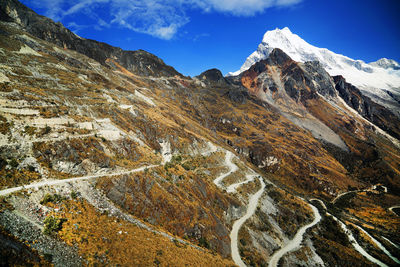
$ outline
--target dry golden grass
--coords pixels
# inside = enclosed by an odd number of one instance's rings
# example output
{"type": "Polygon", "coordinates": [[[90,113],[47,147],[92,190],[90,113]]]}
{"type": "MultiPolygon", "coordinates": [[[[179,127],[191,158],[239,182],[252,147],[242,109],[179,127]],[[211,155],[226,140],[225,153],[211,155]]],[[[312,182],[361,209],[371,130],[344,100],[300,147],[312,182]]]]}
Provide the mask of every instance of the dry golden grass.
{"type": "Polygon", "coordinates": [[[80,254],[88,261],[88,265],[105,264],[110,265],[133,266],[234,266],[232,261],[225,259],[206,250],[199,250],[186,245],[171,241],[167,238],[140,228],[132,224],[109,216],[105,214],[100,214],[91,206],[87,202],[73,201],[68,201],[64,203],[63,217],[67,219],[59,233],[60,238],[70,245],[77,245],[80,254]]]}

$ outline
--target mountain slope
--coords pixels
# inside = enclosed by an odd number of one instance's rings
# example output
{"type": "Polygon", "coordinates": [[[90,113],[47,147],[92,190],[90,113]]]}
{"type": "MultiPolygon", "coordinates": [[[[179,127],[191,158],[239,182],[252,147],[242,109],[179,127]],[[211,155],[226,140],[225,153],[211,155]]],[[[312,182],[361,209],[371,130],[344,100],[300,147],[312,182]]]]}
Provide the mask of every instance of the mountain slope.
{"type": "MultiPolygon", "coordinates": [[[[391,242],[399,243],[400,219],[390,210],[400,202],[400,152],[386,136],[381,134],[367,121],[350,110],[357,107],[358,91],[343,83],[335,81],[317,62],[298,63],[279,49],[273,51],[268,59],[258,62],[240,76],[224,78],[219,70],[211,69],[194,78],[164,74],[161,65],[150,72],[139,72],[125,65],[117,58],[93,58],[57,43],[62,35],[41,39],[28,32],[29,25],[10,23],[8,14],[5,20],[0,22],[0,218],[2,247],[18,256],[18,248],[24,248],[20,256],[26,262],[39,261],[35,255],[56,266],[98,265],[225,266],[240,264],[265,266],[272,261],[289,265],[319,266],[371,265],[370,260],[362,255],[349,241],[349,233],[354,233],[356,240],[375,258],[389,265],[396,264],[372,241],[350,227],[354,224],[366,229],[390,251],[396,250],[391,242]],[[273,256],[275,252],[294,246],[295,250],[282,255],[273,256]],[[351,105],[340,101],[340,90],[349,97],[351,105]],[[329,214],[348,227],[348,231],[329,214]]],[[[150,64],[133,57],[131,64],[148,68],[150,64]]],[[[23,14],[24,7],[20,4],[13,13],[23,14]]],[[[5,263],[13,264],[14,258],[5,258],[5,263]]]]}
{"type": "Polygon", "coordinates": [[[400,72],[399,65],[395,60],[381,59],[372,63],[368,64],[360,60],[354,60],[348,57],[335,53],[324,48],[319,48],[309,44],[297,35],[292,33],[288,27],[266,32],[261,43],[255,52],[248,57],[242,67],[237,71],[229,74],[231,77],[237,75],[250,68],[254,63],[267,58],[274,48],[280,48],[294,60],[298,62],[319,61],[329,74],[333,76],[338,75],[342,75],[350,83],[356,86],[376,102],[391,109],[391,111],[400,116],[400,104],[397,100],[400,95],[400,72]]]}
{"type": "Polygon", "coordinates": [[[0,6],[0,15],[3,20],[13,22],[19,25],[32,35],[39,38],[53,43],[60,47],[77,51],[105,65],[108,58],[112,58],[127,69],[137,74],[152,76],[183,76],[173,68],[167,65],[160,59],[154,55],[142,50],[134,51],[125,51],[120,48],[111,46],[111,45],[93,40],[81,38],[66,28],[60,23],[56,23],[48,18],[38,15],[30,9],[16,0],[4,0],[0,6]]]}

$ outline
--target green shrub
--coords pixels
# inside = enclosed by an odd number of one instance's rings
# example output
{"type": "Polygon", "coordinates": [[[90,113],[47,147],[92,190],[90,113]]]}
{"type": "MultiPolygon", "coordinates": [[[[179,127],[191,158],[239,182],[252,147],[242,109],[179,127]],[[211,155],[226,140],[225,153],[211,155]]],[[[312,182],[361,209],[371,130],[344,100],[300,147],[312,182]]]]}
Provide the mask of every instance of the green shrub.
{"type": "Polygon", "coordinates": [[[14,158],[10,160],[9,165],[13,168],[17,168],[19,164],[17,160],[14,158]]]}
{"type": "Polygon", "coordinates": [[[57,194],[52,195],[50,194],[46,194],[40,202],[40,204],[44,205],[50,202],[56,203],[61,201],[65,199],[61,196],[57,194]]]}
{"type": "Polygon", "coordinates": [[[70,195],[72,199],[76,199],[78,196],[78,195],[75,191],[71,191],[70,195]]]}
{"type": "Polygon", "coordinates": [[[210,247],[210,245],[208,241],[205,237],[201,237],[199,240],[199,245],[202,247],[209,249],[210,247]]]}
{"type": "Polygon", "coordinates": [[[51,235],[56,233],[62,229],[62,225],[66,220],[66,219],[50,216],[44,220],[44,228],[43,233],[47,235],[51,235]]]}
{"type": "Polygon", "coordinates": [[[51,132],[51,130],[52,130],[50,126],[46,125],[43,131],[43,134],[47,134],[51,132]]]}
{"type": "Polygon", "coordinates": [[[35,134],[36,130],[36,128],[34,127],[32,127],[28,125],[26,127],[25,125],[24,131],[25,133],[31,136],[33,136],[35,134]]]}
{"type": "Polygon", "coordinates": [[[164,166],[164,169],[167,170],[170,168],[174,167],[176,165],[171,162],[166,162],[164,166]]]}
{"type": "Polygon", "coordinates": [[[182,164],[182,167],[187,171],[189,171],[195,169],[193,167],[190,163],[186,162],[182,164]]]}
{"type": "Polygon", "coordinates": [[[183,160],[182,159],[181,155],[174,155],[171,160],[171,162],[174,162],[179,163],[183,160]]]}

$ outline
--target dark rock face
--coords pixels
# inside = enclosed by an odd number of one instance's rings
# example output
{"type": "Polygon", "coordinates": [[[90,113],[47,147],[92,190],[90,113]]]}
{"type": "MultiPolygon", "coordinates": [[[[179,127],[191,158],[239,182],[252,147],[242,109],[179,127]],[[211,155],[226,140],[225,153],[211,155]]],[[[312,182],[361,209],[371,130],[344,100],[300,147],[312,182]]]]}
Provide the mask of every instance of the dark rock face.
{"type": "Polygon", "coordinates": [[[400,104],[400,94],[395,94],[389,91],[386,91],[387,94],[394,100],[399,104],[400,104]]]}
{"type": "Polygon", "coordinates": [[[306,100],[318,98],[318,93],[324,96],[333,97],[337,95],[332,78],[324,69],[320,63],[316,61],[303,63],[304,64],[293,61],[290,57],[281,50],[277,48],[271,52],[269,57],[265,60],[260,61],[253,65],[249,70],[242,73],[241,76],[248,80],[255,80],[254,84],[249,85],[252,87],[265,86],[269,88],[262,88],[264,92],[268,89],[272,92],[276,92],[278,88],[270,74],[260,76],[260,74],[268,72],[272,67],[279,70],[282,82],[285,90],[288,95],[297,102],[305,103],[306,100]]]}
{"type": "Polygon", "coordinates": [[[212,69],[205,71],[198,76],[195,76],[198,78],[202,80],[207,82],[212,83],[219,85],[227,85],[229,84],[227,80],[225,79],[220,70],[213,68],[215,69],[212,69]]]}
{"type": "Polygon", "coordinates": [[[363,96],[359,90],[351,84],[347,83],[343,76],[335,76],[334,79],[335,83],[335,87],[339,94],[346,103],[364,117],[370,120],[372,119],[371,108],[370,104],[371,100],[367,97],[363,96]]]}
{"type": "Polygon", "coordinates": [[[346,103],[355,110],[366,119],[381,128],[394,137],[398,139],[400,138],[400,122],[399,118],[390,111],[384,107],[378,104],[373,101],[368,97],[362,94],[360,90],[354,86],[346,82],[343,76],[334,76],[335,87],[339,94],[346,103]]]}
{"type": "Polygon", "coordinates": [[[302,64],[292,62],[288,67],[283,69],[283,74],[286,78],[285,84],[285,90],[291,97],[297,101],[303,102],[308,99],[314,99],[318,97],[317,93],[327,97],[332,97],[336,96],[336,91],[334,87],[333,81],[331,77],[324,69],[321,64],[317,61],[313,61],[302,64]]]}
{"type": "Polygon", "coordinates": [[[275,48],[270,54],[267,60],[270,65],[273,65],[282,66],[290,63],[294,61],[284,52],[280,49],[279,48],[275,48]]]}
{"type": "Polygon", "coordinates": [[[136,51],[125,51],[120,48],[111,46],[111,45],[93,40],[81,38],[66,28],[60,23],[56,23],[50,19],[39,15],[16,0],[2,0],[0,7],[0,21],[13,22],[18,24],[31,34],[39,38],[68,49],[74,50],[87,56],[95,60],[104,65],[108,58],[113,58],[125,68],[139,75],[146,76],[155,76],[157,77],[164,76],[168,77],[177,75],[183,76],[172,67],[167,65],[160,59],[154,55],[142,50],[136,51]]]}
{"type": "Polygon", "coordinates": [[[319,61],[308,61],[310,62],[305,62],[304,67],[304,68],[308,73],[311,77],[310,78],[315,81],[315,83],[311,82],[310,83],[308,79],[308,86],[313,87],[315,88],[317,92],[321,94],[321,95],[334,97],[337,94],[334,85],[333,81],[331,77],[328,72],[326,72],[322,65],[321,65],[319,61]]]}

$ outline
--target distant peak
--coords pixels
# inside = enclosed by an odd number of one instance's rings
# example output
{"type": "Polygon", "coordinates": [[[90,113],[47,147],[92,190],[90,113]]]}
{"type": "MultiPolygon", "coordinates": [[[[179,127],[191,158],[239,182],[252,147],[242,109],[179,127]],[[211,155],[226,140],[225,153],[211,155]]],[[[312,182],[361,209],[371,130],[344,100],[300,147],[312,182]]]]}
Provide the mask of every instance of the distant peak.
{"type": "Polygon", "coordinates": [[[277,27],[278,28],[274,28],[276,29],[271,31],[272,32],[287,32],[291,33],[291,30],[287,27],[285,27],[281,29],[277,27]]]}
{"type": "Polygon", "coordinates": [[[386,69],[392,68],[393,69],[400,69],[400,64],[396,61],[392,59],[382,58],[374,62],[372,62],[369,64],[378,67],[380,67],[386,69]]]}
{"type": "Polygon", "coordinates": [[[276,28],[273,30],[267,31],[264,35],[264,39],[265,37],[265,36],[281,34],[286,35],[293,35],[293,34],[289,28],[287,27],[285,27],[281,29],[280,28],[276,28]]]}
{"type": "Polygon", "coordinates": [[[288,27],[284,27],[281,31],[285,32],[292,33],[290,29],[288,27]]]}

